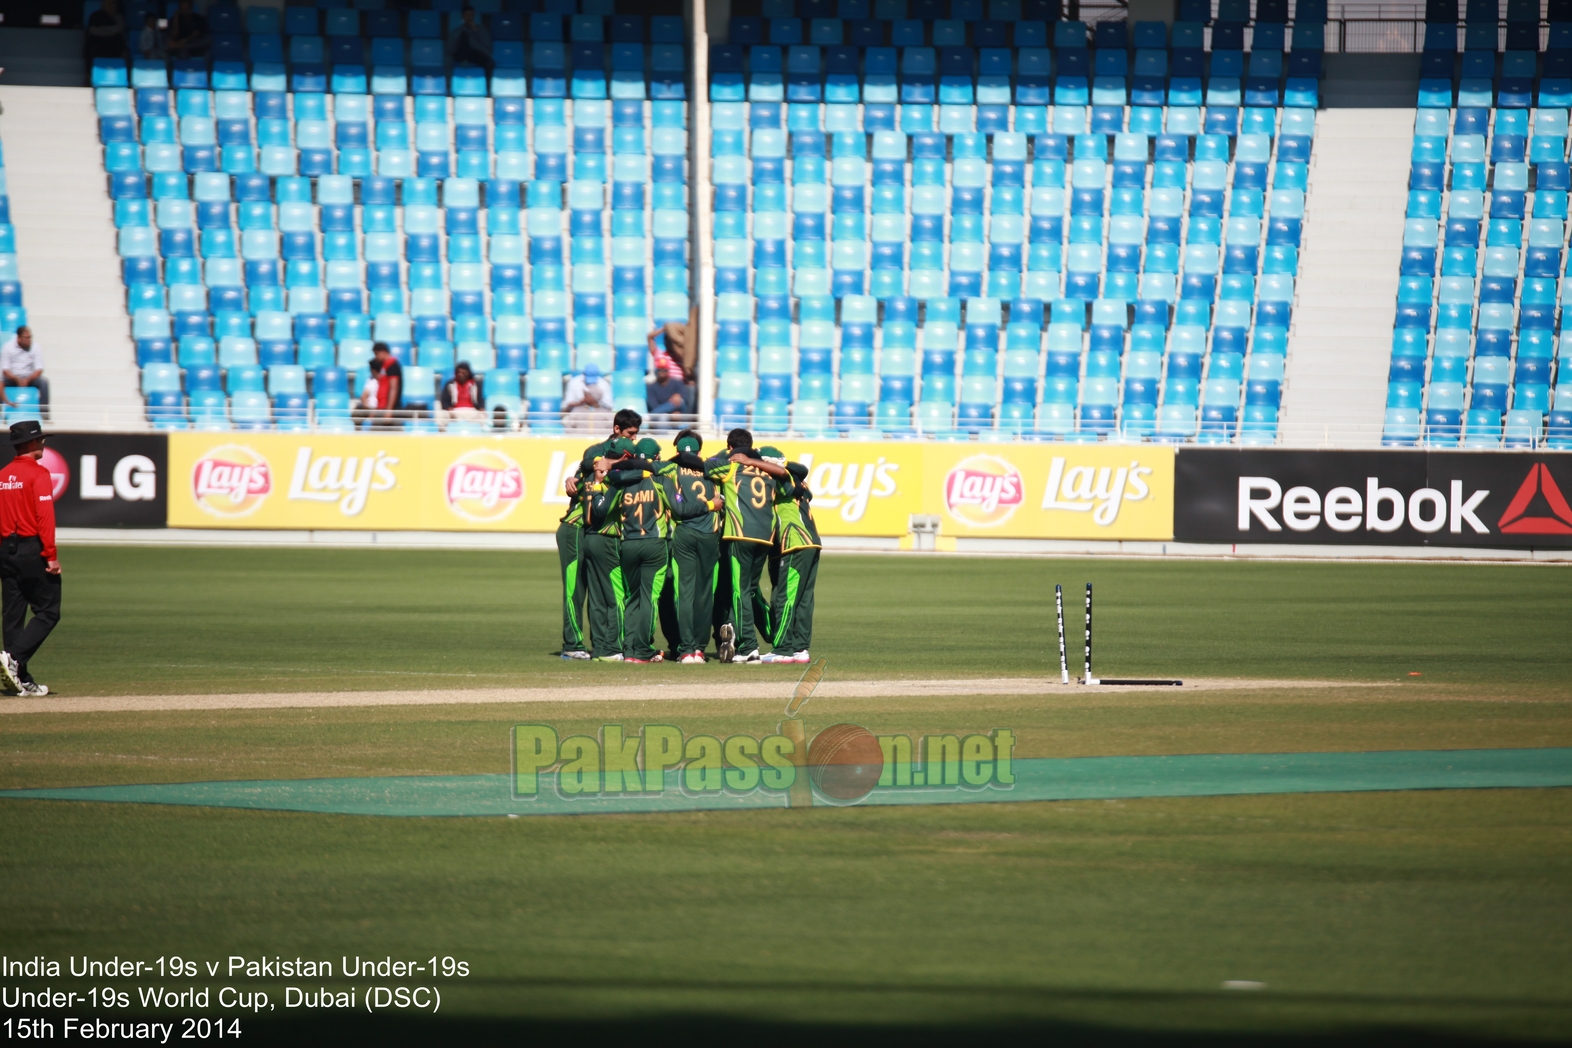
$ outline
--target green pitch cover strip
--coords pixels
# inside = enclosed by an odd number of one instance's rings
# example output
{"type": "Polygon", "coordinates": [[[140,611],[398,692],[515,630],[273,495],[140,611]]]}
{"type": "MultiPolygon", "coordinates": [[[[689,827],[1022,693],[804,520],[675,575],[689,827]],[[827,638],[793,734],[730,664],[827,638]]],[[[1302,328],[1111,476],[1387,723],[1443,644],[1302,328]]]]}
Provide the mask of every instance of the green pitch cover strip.
{"type": "MultiPolygon", "coordinates": [[[[878,787],[856,804],[905,805],[1437,789],[1572,787],[1572,748],[1510,749],[1096,757],[1015,760],[1013,784],[970,787],[878,787]]],[[[671,787],[660,793],[561,795],[552,775],[542,775],[537,797],[513,797],[511,775],[476,775],[234,781],[2,790],[0,798],[159,804],[385,816],[478,816],[592,814],[779,808],[787,806],[786,792],[760,789],[744,793],[688,791],[671,787]]],[[[818,805],[844,804],[816,796],[818,805]]]]}

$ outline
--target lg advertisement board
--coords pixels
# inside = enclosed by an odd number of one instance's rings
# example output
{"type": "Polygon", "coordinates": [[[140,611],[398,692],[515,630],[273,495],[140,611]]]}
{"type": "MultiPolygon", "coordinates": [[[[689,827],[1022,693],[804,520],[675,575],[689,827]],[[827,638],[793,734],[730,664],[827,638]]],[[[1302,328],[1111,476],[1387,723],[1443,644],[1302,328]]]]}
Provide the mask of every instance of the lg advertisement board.
{"type": "MultiPolygon", "coordinates": [[[[49,433],[42,462],[53,477],[57,525],[67,527],[96,527],[161,528],[167,526],[167,437],[161,434],[107,434],[49,433]]],[[[10,445],[0,443],[0,466],[13,458],[10,445]]]]}
{"type": "Polygon", "coordinates": [[[1541,548],[1572,546],[1572,454],[1423,451],[1329,451],[1181,449],[1176,458],[1175,540],[1187,542],[1541,548]]]}

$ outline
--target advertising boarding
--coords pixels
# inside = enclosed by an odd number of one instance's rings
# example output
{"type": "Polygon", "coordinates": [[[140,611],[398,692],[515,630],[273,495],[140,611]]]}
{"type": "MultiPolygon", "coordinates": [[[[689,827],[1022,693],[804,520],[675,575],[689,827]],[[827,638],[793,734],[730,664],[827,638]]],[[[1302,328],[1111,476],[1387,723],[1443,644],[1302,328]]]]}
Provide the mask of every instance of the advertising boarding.
{"type": "Polygon", "coordinates": [[[1174,538],[1191,542],[1538,548],[1572,546],[1572,455],[1550,453],[1182,449],[1177,456],[1174,538]]]}
{"type": "MultiPolygon", "coordinates": [[[[552,531],[568,506],[562,483],[575,469],[589,438],[476,437],[254,433],[171,434],[168,466],[176,489],[168,507],[172,527],[292,529],[552,531]]],[[[777,440],[789,458],[807,465],[818,527],[824,535],[896,537],[907,534],[913,514],[940,516],[942,533],[951,536],[1062,539],[1163,540],[1173,536],[1174,452],[1167,447],[821,441],[777,440]]]]}
{"type": "MultiPolygon", "coordinates": [[[[124,527],[161,528],[166,525],[167,438],[161,434],[50,433],[40,464],[51,473],[57,524],[64,527],[124,527]]],[[[12,460],[11,446],[0,442],[0,467],[12,460]]]]}

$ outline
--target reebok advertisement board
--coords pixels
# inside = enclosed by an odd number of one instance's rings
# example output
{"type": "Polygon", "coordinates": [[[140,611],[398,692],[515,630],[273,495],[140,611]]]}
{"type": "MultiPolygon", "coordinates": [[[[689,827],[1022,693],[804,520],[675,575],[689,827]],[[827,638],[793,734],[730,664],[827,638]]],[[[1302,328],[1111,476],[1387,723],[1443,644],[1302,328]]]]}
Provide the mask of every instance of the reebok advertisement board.
{"type": "MultiPolygon", "coordinates": [[[[170,434],[169,466],[176,486],[168,508],[171,527],[552,532],[568,505],[561,486],[594,436],[563,438],[248,433],[170,434]]],[[[776,440],[790,457],[807,465],[819,529],[826,535],[898,537],[908,533],[911,514],[938,515],[945,535],[979,537],[1163,540],[1172,537],[1174,452],[1167,447],[823,441],[776,440]]]]}
{"type": "Polygon", "coordinates": [[[1177,452],[1174,539],[1186,542],[1535,548],[1572,547],[1572,454],[1434,451],[1317,451],[1186,448],[1177,452]]]}
{"type": "MultiPolygon", "coordinates": [[[[160,434],[49,433],[41,463],[53,477],[57,525],[64,527],[102,527],[161,528],[167,525],[167,436],[160,434]]],[[[0,443],[0,467],[10,462],[13,456],[10,444],[0,443]]]]}

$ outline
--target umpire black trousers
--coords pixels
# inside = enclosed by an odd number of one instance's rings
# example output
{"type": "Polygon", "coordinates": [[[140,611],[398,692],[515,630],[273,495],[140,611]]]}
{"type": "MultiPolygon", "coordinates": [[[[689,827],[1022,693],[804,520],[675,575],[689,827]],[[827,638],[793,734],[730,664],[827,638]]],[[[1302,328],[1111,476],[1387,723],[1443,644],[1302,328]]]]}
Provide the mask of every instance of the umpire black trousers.
{"type": "Polygon", "coordinates": [[[3,619],[4,649],[17,661],[22,681],[33,680],[27,669],[29,661],[59,621],[61,608],[61,576],[46,573],[40,538],[11,535],[0,539],[0,615],[3,619]],[[26,619],[29,608],[33,611],[31,620],[26,619]]]}

